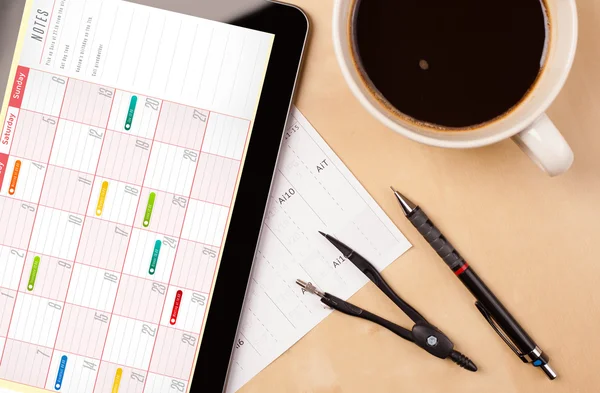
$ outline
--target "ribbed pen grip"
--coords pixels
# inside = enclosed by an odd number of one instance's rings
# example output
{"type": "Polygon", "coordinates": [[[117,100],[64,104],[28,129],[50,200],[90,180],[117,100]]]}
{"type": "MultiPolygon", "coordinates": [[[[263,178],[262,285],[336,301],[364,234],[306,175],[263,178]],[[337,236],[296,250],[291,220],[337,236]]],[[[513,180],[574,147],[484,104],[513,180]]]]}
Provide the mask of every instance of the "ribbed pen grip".
{"type": "Polygon", "coordinates": [[[450,268],[451,270],[456,271],[465,264],[464,260],[445,237],[441,233],[423,211],[417,207],[408,217],[411,222],[450,268]]]}

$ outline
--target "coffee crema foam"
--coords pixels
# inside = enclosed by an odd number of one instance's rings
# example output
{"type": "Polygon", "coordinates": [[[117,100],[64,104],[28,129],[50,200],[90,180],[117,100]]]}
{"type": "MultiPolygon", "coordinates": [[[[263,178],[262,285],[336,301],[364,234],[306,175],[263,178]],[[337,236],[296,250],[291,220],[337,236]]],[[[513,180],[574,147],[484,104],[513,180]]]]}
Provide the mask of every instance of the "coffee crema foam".
{"type": "Polygon", "coordinates": [[[505,117],[525,101],[542,74],[549,50],[550,22],[545,4],[539,0],[507,0],[500,5],[471,0],[430,0],[425,3],[415,0],[392,2],[385,0],[355,0],[348,26],[353,62],[364,84],[373,96],[390,114],[409,124],[435,131],[464,131],[475,130],[505,117]]]}

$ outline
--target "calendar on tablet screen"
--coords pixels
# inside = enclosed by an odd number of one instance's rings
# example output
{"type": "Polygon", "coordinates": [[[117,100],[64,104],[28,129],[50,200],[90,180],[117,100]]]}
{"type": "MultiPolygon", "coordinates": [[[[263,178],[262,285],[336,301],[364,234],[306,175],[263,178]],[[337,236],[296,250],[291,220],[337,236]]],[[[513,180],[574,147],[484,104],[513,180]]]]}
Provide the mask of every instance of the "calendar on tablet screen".
{"type": "Polygon", "coordinates": [[[200,342],[208,304],[274,36],[269,34],[119,1],[77,0],[30,0],[27,5],[2,114],[0,145],[0,379],[51,391],[86,393],[99,392],[163,393],[187,391],[200,342]]]}

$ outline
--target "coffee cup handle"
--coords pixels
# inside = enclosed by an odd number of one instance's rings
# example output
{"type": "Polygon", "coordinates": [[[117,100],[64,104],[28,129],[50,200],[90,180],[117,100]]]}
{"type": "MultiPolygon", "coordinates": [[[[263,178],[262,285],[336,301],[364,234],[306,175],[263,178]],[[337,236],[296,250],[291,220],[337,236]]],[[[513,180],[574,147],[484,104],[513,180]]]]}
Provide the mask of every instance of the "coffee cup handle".
{"type": "Polygon", "coordinates": [[[543,114],[530,126],[513,137],[513,141],[544,171],[551,176],[557,176],[567,171],[573,163],[574,157],[572,150],[560,132],[546,114],[543,114]]]}

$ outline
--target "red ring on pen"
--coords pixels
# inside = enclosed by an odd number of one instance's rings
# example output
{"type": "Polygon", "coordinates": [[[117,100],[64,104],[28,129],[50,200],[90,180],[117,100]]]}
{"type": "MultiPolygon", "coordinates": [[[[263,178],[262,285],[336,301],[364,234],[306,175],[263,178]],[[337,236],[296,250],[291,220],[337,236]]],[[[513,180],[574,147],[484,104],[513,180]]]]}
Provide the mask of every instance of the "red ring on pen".
{"type": "Polygon", "coordinates": [[[465,262],[459,269],[454,272],[456,276],[458,276],[464,272],[469,266],[468,263],[465,262]]]}

